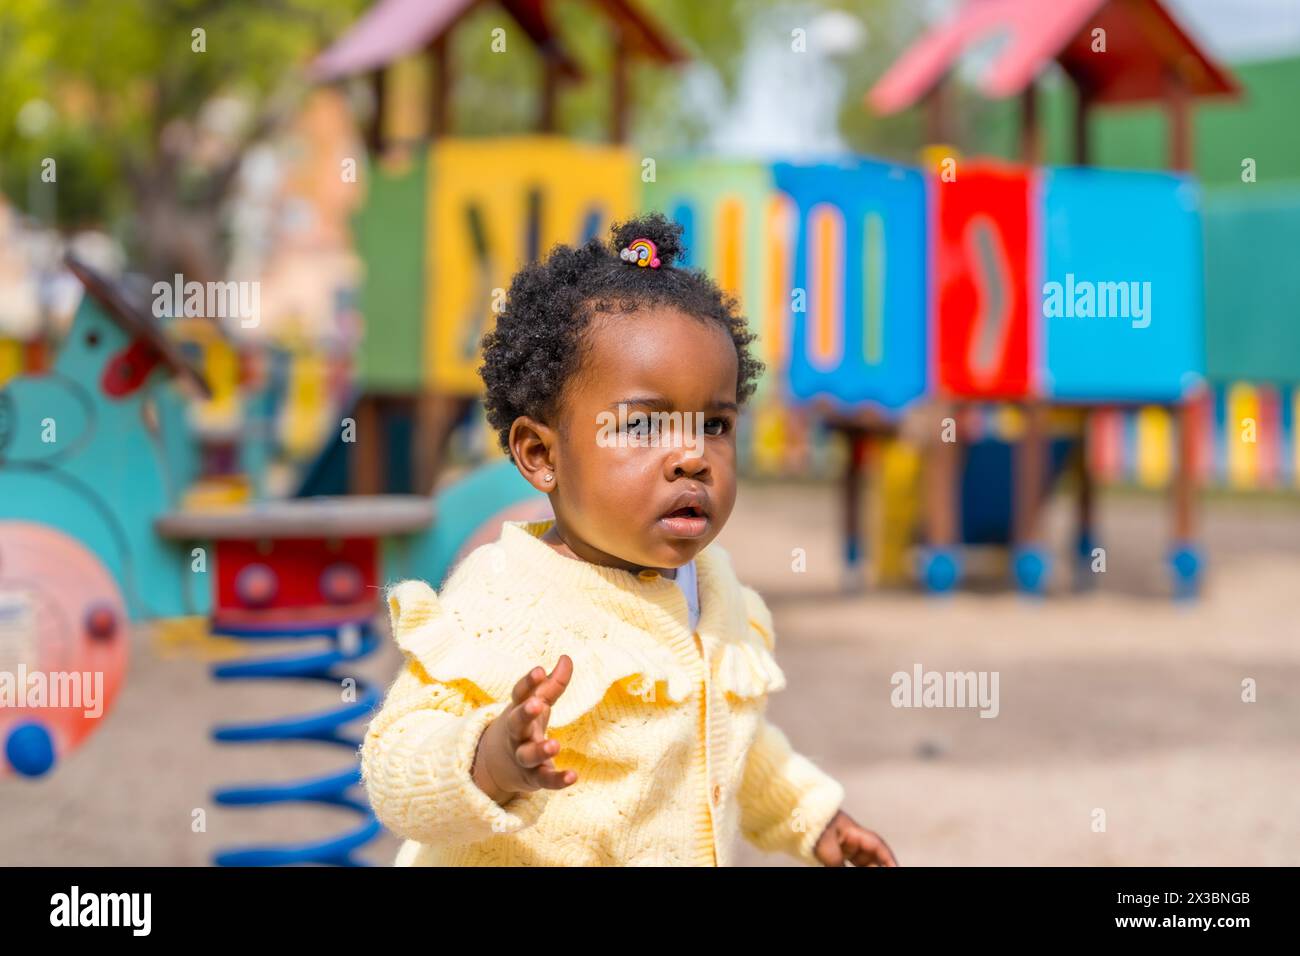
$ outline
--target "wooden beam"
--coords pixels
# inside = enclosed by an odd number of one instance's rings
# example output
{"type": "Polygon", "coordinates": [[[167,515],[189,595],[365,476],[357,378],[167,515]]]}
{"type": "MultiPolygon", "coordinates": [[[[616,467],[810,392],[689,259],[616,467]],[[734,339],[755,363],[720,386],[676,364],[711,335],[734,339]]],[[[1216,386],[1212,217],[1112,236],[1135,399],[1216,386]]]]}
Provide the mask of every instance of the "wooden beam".
{"type": "Polygon", "coordinates": [[[430,110],[428,131],[430,138],[439,138],[447,135],[451,132],[452,73],[448,35],[445,31],[430,44],[430,110]]]}
{"type": "Polygon", "coordinates": [[[558,60],[549,50],[541,50],[543,68],[541,90],[541,99],[538,120],[538,130],[543,133],[552,133],[556,131],[560,74],[560,65],[558,60]]]}
{"type": "Polygon", "coordinates": [[[956,408],[947,403],[937,403],[934,408],[935,423],[939,425],[939,434],[932,435],[925,445],[926,460],[923,464],[926,510],[926,541],[931,548],[952,548],[957,542],[960,517],[958,503],[958,484],[960,476],[959,449],[957,443],[942,442],[942,422],[944,418],[956,416],[956,408]]]}
{"type": "Polygon", "coordinates": [[[1040,162],[1041,153],[1039,119],[1037,105],[1036,84],[1032,79],[1022,93],[1021,140],[1021,158],[1026,165],[1035,165],[1040,162]]]}
{"type": "Polygon", "coordinates": [[[383,126],[386,101],[387,97],[386,86],[386,68],[380,67],[370,74],[371,89],[373,94],[374,108],[364,131],[366,144],[372,155],[377,155],[382,151],[384,144],[384,131],[383,126]]]}
{"type": "Polygon", "coordinates": [[[860,569],[863,553],[862,546],[861,492],[868,449],[868,432],[861,428],[846,428],[840,430],[848,445],[843,488],[843,545],[846,570],[856,571],[860,569]]]}
{"type": "Polygon", "coordinates": [[[1171,71],[1170,76],[1170,95],[1166,104],[1169,127],[1168,156],[1168,164],[1170,169],[1183,172],[1190,171],[1192,166],[1191,94],[1180,75],[1171,71]]]}
{"type": "Polygon", "coordinates": [[[1043,500],[1047,458],[1047,438],[1046,407],[1040,400],[1030,399],[1023,404],[1024,430],[1020,440],[1014,447],[1015,473],[1013,484],[1014,503],[1013,512],[1013,539],[1016,544],[1025,547],[1035,546],[1039,535],[1039,518],[1043,500]]]}
{"type": "Polygon", "coordinates": [[[947,115],[945,105],[946,100],[945,81],[941,78],[926,95],[925,102],[926,139],[929,144],[944,144],[948,142],[947,115]]]}
{"type": "Polygon", "coordinates": [[[1074,161],[1076,165],[1084,166],[1089,163],[1090,152],[1089,121],[1091,110],[1091,92],[1081,80],[1076,80],[1077,101],[1074,119],[1074,161]]]}
{"type": "Polygon", "coordinates": [[[372,495],[386,492],[388,485],[388,451],[385,430],[385,419],[381,407],[381,398],[368,393],[359,399],[353,413],[355,433],[348,458],[349,494],[372,495]]]}
{"type": "MultiPolygon", "coordinates": [[[[1177,545],[1189,545],[1195,532],[1194,521],[1196,486],[1193,464],[1194,450],[1194,426],[1193,407],[1191,401],[1184,401],[1175,411],[1178,441],[1176,467],[1172,483],[1174,538],[1177,545]]],[[[1191,94],[1180,74],[1170,71],[1170,95],[1167,105],[1169,120],[1169,164],[1172,170],[1190,172],[1192,165],[1191,94]]]]}

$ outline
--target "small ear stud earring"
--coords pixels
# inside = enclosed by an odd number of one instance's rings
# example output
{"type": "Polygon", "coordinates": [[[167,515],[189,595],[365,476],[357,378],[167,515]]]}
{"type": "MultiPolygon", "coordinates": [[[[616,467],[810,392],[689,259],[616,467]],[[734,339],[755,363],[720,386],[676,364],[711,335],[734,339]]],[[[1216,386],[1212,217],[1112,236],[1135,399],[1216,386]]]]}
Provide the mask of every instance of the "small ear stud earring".
{"type": "Polygon", "coordinates": [[[548,483],[552,481],[554,477],[552,473],[548,473],[544,476],[543,480],[548,483]]]}

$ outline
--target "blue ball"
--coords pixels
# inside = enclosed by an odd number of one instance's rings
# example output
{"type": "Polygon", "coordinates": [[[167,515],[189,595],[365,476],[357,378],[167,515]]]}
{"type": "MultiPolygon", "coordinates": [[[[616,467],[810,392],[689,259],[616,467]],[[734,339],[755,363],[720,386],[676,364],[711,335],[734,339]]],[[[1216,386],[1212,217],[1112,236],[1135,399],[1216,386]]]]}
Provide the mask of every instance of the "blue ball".
{"type": "Polygon", "coordinates": [[[56,761],[52,738],[44,726],[37,722],[28,722],[14,726],[5,743],[5,756],[16,772],[31,777],[38,777],[49,771],[56,761]]]}
{"type": "Polygon", "coordinates": [[[923,559],[922,577],[928,590],[935,593],[943,593],[951,590],[957,583],[960,577],[960,566],[956,555],[949,550],[937,549],[927,553],[923,559]]]}
{"type": "Polygon", "coordinates": [[[1035,594],[1042,593],[1046,585],[1049,566],[1049,562],[1045,553],[1035,548],[1023,548],[1017,550],[1014,559],[1014,572],[1016,581],[1023,592],[1035,594]]]}

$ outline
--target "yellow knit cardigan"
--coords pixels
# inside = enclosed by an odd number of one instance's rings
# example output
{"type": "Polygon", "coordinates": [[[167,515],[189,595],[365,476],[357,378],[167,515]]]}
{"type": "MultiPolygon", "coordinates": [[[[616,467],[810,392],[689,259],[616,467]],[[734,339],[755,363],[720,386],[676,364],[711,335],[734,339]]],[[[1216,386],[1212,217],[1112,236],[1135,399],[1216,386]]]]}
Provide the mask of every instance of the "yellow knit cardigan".
{"type": "Polygon", "coordinates": [[[551,521],[504,523],[499,540],[476,548],[455,568],[440,596],[421,580],[404,581],[389,590],[392,630],[407,661],[368,728],[361,750],[362,775],[379,821],[404,840],[395,865],[730,865],[737,831],[760,849],[784,852],[812,866],[815,841],[842,804],[844,788],[807,758],[793,751],[784,733],[764,718],[767,694],[786,686],[773,655],[772,616],[757,593],[737,581],[728,554],[714,542],[696,555],[701,618],[692,634],[684,595],[674,581],[648,570],[638,575],[562,556],[541,540],[551,521]],[[469,775],[478,739],[486,726],[509,705],[512,686],[536,664],[551,670],[563,653],[574,661],[572,680],[552,711],[547,732],[562,745],[553,765],[576,770],[579,779],[566,789],[523,792],[501,807],[476,786],[469,775]]]}

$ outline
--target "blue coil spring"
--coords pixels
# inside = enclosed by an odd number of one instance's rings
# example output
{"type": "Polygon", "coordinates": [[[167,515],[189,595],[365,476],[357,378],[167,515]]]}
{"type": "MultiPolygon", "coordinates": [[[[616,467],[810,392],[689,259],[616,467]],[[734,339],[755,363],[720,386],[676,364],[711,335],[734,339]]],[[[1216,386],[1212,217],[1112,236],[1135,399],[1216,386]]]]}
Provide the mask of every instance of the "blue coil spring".
{"type": "Polygon", "coordinates": [[[217,789],[213,795],[218,804],[229,806],[256,806],[285,803],[306,802],[350,808],[364,819],[355,830],[321,841],[292,845],[249,846],[217,852],[212,859],[217,866],[278,866],[300,864],[363,866],[369,865],[352,854],[379,835],[382,829],[367,800],[353,792],[361,786],[360,766],[356,756],[362,740],[344,734],[341,728],[370,714],[380,700],[379,690],[356,676],[337,673],[335,665],[362,659],[374,652],[380,642],[368,620],[331,628],[277,629],[273,630],[222,628],[214,634],[244,640],[327,639],[331,648],[320,652],[245,659],[212,667],[212,674],[217,680],[290,679],[318,681],[339,688],[345,676],[356,679],[357,701],[327,711],[272,721],[217,725],[213,730],[213,739],[224,742],[317,741],[348,748],[354,762],[347,769],[326,775],[277,784],[248,785],[217,789]]]}

